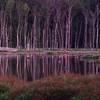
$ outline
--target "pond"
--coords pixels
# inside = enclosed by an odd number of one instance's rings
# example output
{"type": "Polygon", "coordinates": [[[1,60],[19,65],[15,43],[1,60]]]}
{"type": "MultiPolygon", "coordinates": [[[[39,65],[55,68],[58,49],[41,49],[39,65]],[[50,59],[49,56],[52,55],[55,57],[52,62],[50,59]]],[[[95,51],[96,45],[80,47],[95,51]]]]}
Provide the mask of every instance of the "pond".
{"type": "Polygon", "coordinates": [[[71,73],[85,75],[91,75],[98,74],[100,71],[100,66],[99,62],[98,65],[95,61],[91,61],[83,60],[82,57],[84,56],[80,55],[66,55],[68,54],[60,55],[44,55],[28,54],[13,54],[9,55],[5,54],[7,55],[0,55],[0,76],[14,76],[18,77],[18,78],[23,80],[32,81],[43,78],[50,76],[56,76],[67,73],[71,73]]]}

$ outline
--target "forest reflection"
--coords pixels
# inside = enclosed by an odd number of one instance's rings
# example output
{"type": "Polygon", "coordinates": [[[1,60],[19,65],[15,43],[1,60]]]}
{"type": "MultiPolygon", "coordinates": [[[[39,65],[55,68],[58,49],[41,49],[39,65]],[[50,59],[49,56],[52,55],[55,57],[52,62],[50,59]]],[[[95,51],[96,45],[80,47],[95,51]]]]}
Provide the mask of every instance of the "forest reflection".
{"type": "Polygon", "coordinates": [[[77,56],[63,55],[41,55],[25,54],[21,54],[17,55],[0,55],[0,75],[3,76],[16,76],[20,79],[26,80],[30,81],[39,79],[50,76],[54,76],[66,73],[72,73],[84,75],[98,74],[100,72],[100,68],[98,64],[94,61],[89,62],[81,59],[81,56],[77,56]]]}

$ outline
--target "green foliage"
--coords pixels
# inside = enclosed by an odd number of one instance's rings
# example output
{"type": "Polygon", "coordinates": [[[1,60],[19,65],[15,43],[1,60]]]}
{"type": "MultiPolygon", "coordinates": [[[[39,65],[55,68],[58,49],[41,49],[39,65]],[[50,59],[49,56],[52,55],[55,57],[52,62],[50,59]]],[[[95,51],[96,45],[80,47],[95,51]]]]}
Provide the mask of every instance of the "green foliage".
{"type": "Polygon", "coordinates": [[[17,100],[32,100],[32,98],[34,94],[34,92],[30,90],[26,90],[24,91],[17,96],[16,99],[17,100]]]}
{"type": "Polygon", "coordinates": [[[83,99],[87,98],[87,100],[100,100],[100,99],[99,95],[98,97],[93,96],[87,97],[89,96],[85,97],[79,96],[75,96],[74,98],[73,96],[71,100],[85,100],[83,99]]]}
{"type": "Polygon", "coordinates": [[[90,7],[91,1],[92,0],[79,0],[78,3],[79,6],[77,7],[84,9],[85,7],[85,9],[90,7]]]}
{"type": "Polygon", "coordinates": [[[0,7],[5,8],[5,6],[8,0],[0,0],[0,7]]]}
{"type": "Polygon", "coordinates": [[[94,60],[99,59],[100,56],[98,55],[94,56],[96,55],[87,55],[83,57],[83,59],[88,60],[94,60]]]}
{"type": "Polygon", "coordinates": [[[16,8],[19,15],[27,15],[29,11],[29,9],[28,4],[23,2],[24,1],[18,1],[16,2],[17,6],[16,8]]]}
{"type": "Polygon", "coordinates": [[[24,3],[23,5],[23,9],[22,9],[24,14],[27,15],[29,11],[29,8],[27,3],[24,3]]]}
{"type": "Polygon", "coordinates": [[[22,15],[23,13],[23,2],[21,1],[17,1],[16,3],[17,7],[16,8],[19,15],[22,15]]]}
{"type": "Polygon", "coordinates": [[[9,94],[5,93],[4,94],[0,94],[0,100],[11,100],[9,94]]]}
{"type": "Polygon", "coordinates": [[[5,86],[0,86],[0,100],[10,100],[10,94],[9,87],[5,86]]]}
{"type": "Polygon", "coordinates": [[[96,97],[94,96],[92,96],[88,99],[91,100],[100,100],[100,96],[96,97]]]}
{"type": "Polygon", "coordinates": [[[8,0],[7,4],[6,5],[6,11],[11,13],[11,12],[13,9],[15,2],[15,0],[8,0]]]}
{"type": "Polygon", "coordinates": [[[55,100],[59,100],[63,98],[63,99],[66,98],[70,98],[75,94],[74,91],[73,91],[69,89],[63,89],[61,90],[60,89],[53,91],[53,93],[49,96],[54,96],[52,97],[57,99],[55,100]]]}
{"type": "Polygon", "coordinates": [[[79,4],[79,0],[65,0],[65,3],[69,5],[69,6],[73,6],[77,5],[78,2],[79,4]]]}
{"type": "Polygon", "coordinates": [[[71,100],[82,100],[84,99],[80,96],[75,96],[74,98],[73,96],[71,100]]]}
{"type": "Polygon", "coordinates": [[[6,86],[1,85],[0,88],[0,94],[4,93],[8,93],[9,92],[9,88],[10,87],[6,86]]]}

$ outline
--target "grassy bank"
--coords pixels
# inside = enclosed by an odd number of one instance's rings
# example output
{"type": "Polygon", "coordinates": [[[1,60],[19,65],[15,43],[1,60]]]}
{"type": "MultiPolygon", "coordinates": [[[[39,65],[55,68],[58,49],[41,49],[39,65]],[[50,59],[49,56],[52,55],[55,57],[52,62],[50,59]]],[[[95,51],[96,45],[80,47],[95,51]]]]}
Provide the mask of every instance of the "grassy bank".
{"type": "Polygon", "coordinates": [[[10,77],[6,78],[7,77],[1,77],[0,80],[0,100],[100,100],[100,75],[93,76],[81,77],[83,76],[73,75],[61,75],[63,76],[53,77],[54,78],[50,77],[42,80],[40,80],[33,82],[29,83],[27,82],[21,81],[14,77],[10,77]]]}

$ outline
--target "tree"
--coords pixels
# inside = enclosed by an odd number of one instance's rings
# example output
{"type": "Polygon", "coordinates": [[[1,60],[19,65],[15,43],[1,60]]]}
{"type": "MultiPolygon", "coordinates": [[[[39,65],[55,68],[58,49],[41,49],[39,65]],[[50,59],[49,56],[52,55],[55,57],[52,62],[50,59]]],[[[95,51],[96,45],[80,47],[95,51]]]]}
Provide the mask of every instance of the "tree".
{"type": "MultiPolygon", "coordinates": [[[[24,32],[25,35],[24,36],[25,40],[24,40],[26,44],[26,39],[27,25],[27,21],[26,23],[28,14],[29,11],[29,8],[27,4],[22,2],[22,0],[21,2],[20,0],[16,2],[17,6],[18,18],[18,22],[17,35],[17,48],[21,48],[21,40],[22,26],[23,16],[25,16],[25,21],[24,19],[25,23],[24,29],[25,33],[24,32]]],[[[25,45],[25,44],[24,43],[24,45],[25,45]]]]}
{"type": "Polygon", "coordinates": [[[12,37],[13,39],[12,32],[12,19],[13,21],[12,12],[13,11],[15,4],[15,0],[8,0],[6,4],[5,8],[7,19],[7,28],[8,32],[6,32],[5,41],[6,39],[6,46],[9,47],[7,46],[12,47],[12,37]]]}

